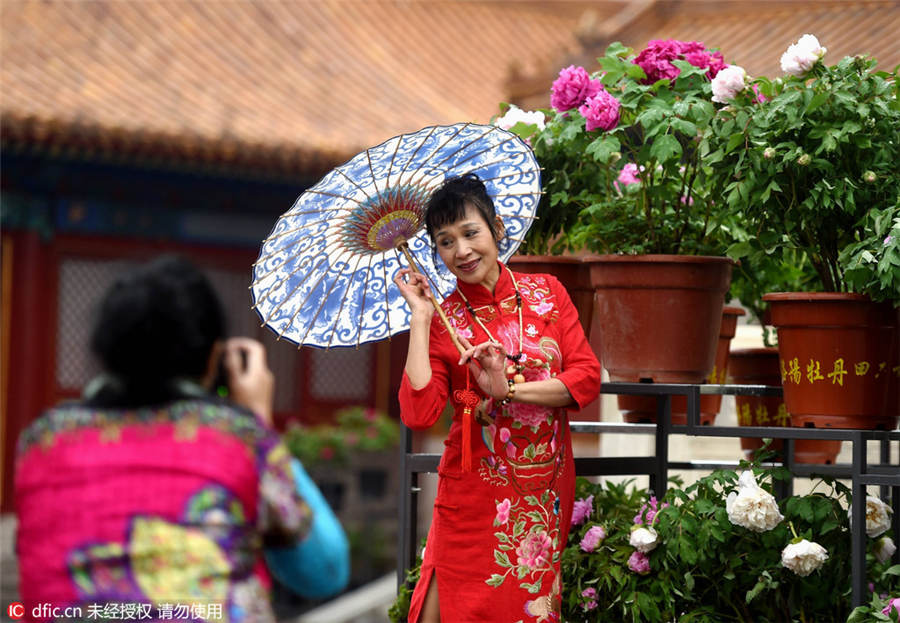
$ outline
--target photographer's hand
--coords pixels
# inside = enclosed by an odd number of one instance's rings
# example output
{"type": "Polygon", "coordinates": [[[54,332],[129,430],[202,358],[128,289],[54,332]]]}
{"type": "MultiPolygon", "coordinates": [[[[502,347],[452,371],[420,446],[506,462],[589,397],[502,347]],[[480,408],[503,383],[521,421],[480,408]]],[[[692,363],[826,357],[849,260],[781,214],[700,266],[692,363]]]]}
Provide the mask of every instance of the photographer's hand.
{"type": "Polygon", "coordinates": [[[262,418],[269,426],[273,425],[272,421],[275,379],[266,362],[266,352],[264,346],[256,340],[244,337],[235,337],[227,340],[225,346],[225,366],[227,373],[231,400],[251,410],[262,418]]]}

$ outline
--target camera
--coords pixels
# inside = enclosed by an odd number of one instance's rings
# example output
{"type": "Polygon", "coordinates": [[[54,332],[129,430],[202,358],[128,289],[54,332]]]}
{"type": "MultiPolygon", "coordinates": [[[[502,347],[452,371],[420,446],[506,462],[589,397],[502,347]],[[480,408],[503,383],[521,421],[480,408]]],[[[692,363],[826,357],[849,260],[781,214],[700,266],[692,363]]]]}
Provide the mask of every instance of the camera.
{"type": "MultiPolygon", "coordinates": [[[[231,389],[228,382],[229,376],[225,361],[227,353],[223,352],[219,359],[217,367],[217,372],[212,387],[212,391],[221,398],[229,398],[231,395],[231,389]]],[[[240,357],[240,370],[243,371],[247,369],[247,352],[242,349],[239,351],[240,357]]]]}

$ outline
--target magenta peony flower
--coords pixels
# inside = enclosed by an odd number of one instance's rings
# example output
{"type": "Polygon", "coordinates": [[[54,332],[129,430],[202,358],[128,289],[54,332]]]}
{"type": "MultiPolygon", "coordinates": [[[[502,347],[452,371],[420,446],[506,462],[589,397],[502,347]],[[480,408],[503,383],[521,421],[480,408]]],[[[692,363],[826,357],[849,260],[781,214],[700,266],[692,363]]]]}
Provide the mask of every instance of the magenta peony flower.
{"type": "Polygon", "coordinates": [[[600,542],[606,538],[606,534],[604,528],[601,526],[592,526],[586,533],[580,542],[580,547],[582,551],[589,553],[594,551],[600,543],[600,542]]]}
{"type": "Polygon", "coordinates": [[[564,112],[579,106],[603,88],[601,83],[597,80],[592,80],[586,69],[571,65],[560,71],[559,76],[553,83],[551,89],[551,106],[559,112],[564,112]]]}
{"type": "Polygon", "coordinates": [[[637,550],[632,553],[627,562],[628,567],[631,571],[643,575],[650,573],[650,568],[649,559],[647,555],[637,550]]]}
{"type": "Polygon", "coordinates": [[[495,524],[500,525],[508,523],[511,504],[510,499],[506,498],[496,505],[496,511],[495,524]]]}
{"type": "Polygon", "coordinates": [[[697,41],[685,42],[672,39],[668,40],[651,40],[646,48],[637,55],[633,62],[641,67],[647,76],[643,83],[651,84],[661,79],[675,79],[681,71],[670,62],[676,59],[684,60],[696,67],[708,69],[707,76],[712,80],[726,65],[722,55],[719,51],[713,52],[707,50],[703,43],[697,41]]]}
{"type": "Polygon", "coordinates": [[[593,496],[591,495],[586,498],[577,500],[574,503],[571,521],[571,525],[579,525],[585,521],[590,515],[593,509],[593,496]]]}
{"type": "Polygon", "coordinates": [[[550,553],[552,542],[548,534],[544,531],[528,533],[516,550],[517,560],[517,564],[531,570],[542,568],[548,565],[550,558],[550,553]]]}
{"type": "Polygon", "coordinates": [[[598,129],[609,131],[616,127],[619,121],[619,114],[620,102],[605,90],[601,90],[586,101],[578,110],[586,120],[586,130],[591,131],[598,129]]]}
{"type": "Polygon", "coordinates": [[[892,609],[900,613],[900,598],[894,598],[890,600],[882,611],[883,615],[890,616],[892,609]]]}

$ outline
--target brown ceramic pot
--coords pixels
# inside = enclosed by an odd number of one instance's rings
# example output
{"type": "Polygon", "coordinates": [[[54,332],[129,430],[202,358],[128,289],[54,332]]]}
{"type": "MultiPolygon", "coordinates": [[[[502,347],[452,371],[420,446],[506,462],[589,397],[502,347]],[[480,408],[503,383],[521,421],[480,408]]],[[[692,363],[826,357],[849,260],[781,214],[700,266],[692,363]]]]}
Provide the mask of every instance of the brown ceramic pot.
{"type": "Polygon", "coordinates": [[[778,329],[780,372],[783,384],[785,404],[794,426],[870,429],[893,429],[896,425],[897,411],[895,405],[889,404],[893,369],[897,356],[898,343],[896,313],[890,305],[874,303],[862,295],[843,293],[796,293],[769,293],[762,298],[770,304],[773,325],[778,329]]]}
{"type": "MultiPolygon", "coordinates": [[[[747,313],[740,307],[723,307],[714,367],[710,375],[703,383],[725,383],[729,359],[729,348],[731,340],[735,336],[738,317],[747,313]]],[[[654,397],[623,395],[617,400],[625,422],[641,423],[646,422],[656,423],[656,407],[657,401],[654,397]]],[[[700,395],[700,424],[705,425],[713,424],[721,406],[722,395],[700,395]]],[[[685,396],[672,396],[671,419],[673,424],[687,424],[687,402],[685,396]]]]}
{"type": "Polygon", "coordinates": [[[597,318],[600,325],[600,358],[612,381],[627,382],[646,381],[680,383],[699,383],[711,373],[714,364],[725,294],[729,286],[733,261],[725,257],[662,255],[627,256],[623,255],[586,256],[594,289],[597,318]]]}
{"type": "MultiPolygon", "coordinates": [[[[729,355],[729,376],[733,384],[779,386],[781,382],[779,367],[778,352],[776,348],[733,349],[729,355]]],[[[790,418],[782,398],[736,395],[735,400],[739,426],[790,426],[790,418]]],[[[794,440],[794,458],[797,463],[812,463],[833,464],[840,450],[841,442],[826,440],[794,440]]],[[[763,439],[746,437],[740,439],[742,449],[747,460],[751,460],[753,452],[763,446],[763,439]]],[[[780,454],[783,449],[783,440],[777,439],[772,441],[770,448],[780,454]]]]}

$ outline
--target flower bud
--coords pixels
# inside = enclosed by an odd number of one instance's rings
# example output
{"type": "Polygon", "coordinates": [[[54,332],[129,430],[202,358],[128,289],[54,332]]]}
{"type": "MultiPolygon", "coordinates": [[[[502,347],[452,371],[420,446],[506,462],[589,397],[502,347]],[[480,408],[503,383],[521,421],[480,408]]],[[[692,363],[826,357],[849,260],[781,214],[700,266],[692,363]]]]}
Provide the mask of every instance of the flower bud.
{"type": "Polygon", "coordinates": [[[612,163],[616,162],[622,158],[622,156],[621,152],[615,151],[617,152],[612,152],[610,156],[610,163],[612,163]]]}
{"type": "Polygon", "coordinates": [[[766,159],[773,159],[776,154],[776,150],[772,147],[768,147],[764,149],[763,153],[763,157],[766,159]]]}
{"type": "Polygon", "coordinates": [[[806,166],[810,163],[811,159],[810,154],[804,153],[798,157],[796,162],[800,166],[806,166]]]}
{"type": "Polygon", "coordinates": [[[877,179],[876,174],[870,170],[866,170],[862,176],[864,181],[868,183],[874,183],[877,179]]]}

